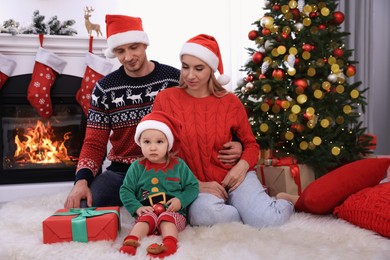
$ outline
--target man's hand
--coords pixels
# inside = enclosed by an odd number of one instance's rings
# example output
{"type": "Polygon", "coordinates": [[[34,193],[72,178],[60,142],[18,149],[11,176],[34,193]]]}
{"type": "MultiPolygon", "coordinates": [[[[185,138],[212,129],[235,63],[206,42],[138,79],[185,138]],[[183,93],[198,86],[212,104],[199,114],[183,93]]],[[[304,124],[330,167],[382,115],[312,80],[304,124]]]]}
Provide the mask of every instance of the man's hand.
{"type": "Polygon", "coordinates": [[[241,143],[235,141],[231,141],[229,142],[228,142],[223,145],[224,149],[220,150],[218,156],[221,162],[227,165],[234,165],[237,163],[241,156],[242,152],[242,147],[241,143]]]}
{"type": "Polygon", "coordinates": [[[92,194],[88,186],[88,184],[86,180],[80,179],[75,184],[68,196],[64,204],[64,207],[68,209],[71,208],[80,208],[80,201],[83,199],[87,199],[87,205],[88,207],[92,207],[92,194]]]}

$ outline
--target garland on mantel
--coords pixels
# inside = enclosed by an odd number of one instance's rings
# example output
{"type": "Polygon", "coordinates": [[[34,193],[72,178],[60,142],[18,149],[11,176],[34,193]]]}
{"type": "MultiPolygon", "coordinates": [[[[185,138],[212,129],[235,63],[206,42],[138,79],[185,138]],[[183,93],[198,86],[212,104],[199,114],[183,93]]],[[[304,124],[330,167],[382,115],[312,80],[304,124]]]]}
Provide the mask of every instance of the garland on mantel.
{"type": "Polygon", "coordinates": [[[9,19],[5,21],[0,26],[0,33],[8,33],[13,35],[20,34],[37,34],[60,35],[65,35],[72,36],[78,33],[74,28],[70,28],[76,23],[72,18],[71,20],[59,21],[57,16],[51,17],[47,23],[44,22],[45,18],[45,15],[40,15],[39,10],[35,10],[33,14],[33,20],[31,25],[27,27],[20,26],[20,23],[13,19],[9,19]]]}

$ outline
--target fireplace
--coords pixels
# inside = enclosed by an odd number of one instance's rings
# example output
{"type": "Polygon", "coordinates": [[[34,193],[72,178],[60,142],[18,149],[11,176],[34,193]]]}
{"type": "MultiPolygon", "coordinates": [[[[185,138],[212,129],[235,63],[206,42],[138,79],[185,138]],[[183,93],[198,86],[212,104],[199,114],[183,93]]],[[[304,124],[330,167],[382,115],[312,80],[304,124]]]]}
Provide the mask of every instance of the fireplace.
{"type": "MultiPolygon", "coordinates": [[[[15,189],[15,183],[24,186],[44,183],[53,184],[65,182],[70,183],[74,180],[74,176],[80,150],[84,139],[86,118],[75,98],[76,93],[80,86],[85,69],[85,56],[89,48],[89,37],[59,36],[45,36],[43,47],[55,53],[68,62],[62,74],[57,76],[51,90],[51,100],[53,107],[53,115],[47,119],[41,118],[27,100],[27,89],[31,79],[36,53],[39,47],[38,35],[14,35],[0,34],[0,53],[8,56],[18,62],[15,70],[0,91],[0,144],[1,148],[0,159],[0,193],[8,187],[15,189]]],[[[102,37],[93,40],[93,53],[102,57],[106,42],[102,37]]]]}
{"type": "Polygon", "coordinates": [[[81,78],[67,75],[59,75],[52,87],[51,98],[53,106],[53,115],[47,119],[41,118],[27,100],[27,88],[31,78],[31,74],[9,77],[4,87],[1,96],[1,118],[0,123],[2,136],[1,137],[1,165],[0,184],[6,184],[67,181],[73,180],[79,154],[83,141],[85,129],[85,117],[74,97],[81,83],[81,78]]]}

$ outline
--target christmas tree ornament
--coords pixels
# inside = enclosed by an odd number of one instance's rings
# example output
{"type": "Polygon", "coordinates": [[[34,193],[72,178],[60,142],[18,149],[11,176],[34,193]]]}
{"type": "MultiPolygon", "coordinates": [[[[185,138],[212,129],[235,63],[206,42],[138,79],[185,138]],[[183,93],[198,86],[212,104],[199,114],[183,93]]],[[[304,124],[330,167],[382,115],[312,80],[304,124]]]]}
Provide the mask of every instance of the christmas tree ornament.
{"type": "Polygon", "coordinates": [[[344,53],[344,51],[342,49],[338,48],[334,50],[333,53],[334,56],[339,58],[343,57],[344,53]]]}
{"type": "Polygon", "coordinates": [[[260,64],[262,62],[263,58],[263,57],[262,53],[258,52],[255,52],[252,57],[252,61],[257,64],[260,64]]]}
{"type": "Polygon", "coordinates": [[[356,69],[354,65],[348,65],[345,73],[347,77],[351,77],[355,75],[356,73],[356,69]]]}
{"type": "Polygon", "coordinates": [[[248,34],[248,38],[253,41],[257,39],[256,38],[258,37],[258,34],[256,30],[251,30],[248,34]]]}
{"type": "Polygon", "coordinates": [[[0,54],[0,89],[3,87],[6,82],[13,72],[16,66],[16,62],[12,59],[2,54],[0,54]]]}
{"type": "Polygon", "coordinates": [[[92,91],[97,81],[106,75],[112,70],[113,64],[107,61],[107,60],[92,53],[93,46],[93,36],[90,36],[89,45],[89,51],[86,53],[85,60],[87,66],[84,73],[80,87],[76,94],[76,100],[82,108],[85,115],[87,115],[89,107],[91,100],[92,91]]]}
{"type": "Polygon", "coordinates": [[[332,20],[335,25],[339,25],[343,23],[345,18],[344,13],[340,11],[335,11],[334,13],[333,11],[332,17],[333,15],[333,20],[332,20]]]}
{"type": "Polygon", "coordinates": [[[31,105],[35,108],[38,113],[38,115],[44,118],[50,118],[53,112],[52,108],[51,95],[51,89],[55,81],[58,74],[61,74],[66,65],[66,61],[61,58],[57,55],[43,48],[43,34],[40,34],[39,37],[41,46],[39,48],[35,58],[35,62],[32,74],[32,77],[30,82],[28,88],[27,98],[31,105]]]}
{"type": "Polygon", "coordinates": [[[353,89],[350,93],[351,98],[354,99],[358,98],[360,96],[360,92],[356,89],[353,89]]]}

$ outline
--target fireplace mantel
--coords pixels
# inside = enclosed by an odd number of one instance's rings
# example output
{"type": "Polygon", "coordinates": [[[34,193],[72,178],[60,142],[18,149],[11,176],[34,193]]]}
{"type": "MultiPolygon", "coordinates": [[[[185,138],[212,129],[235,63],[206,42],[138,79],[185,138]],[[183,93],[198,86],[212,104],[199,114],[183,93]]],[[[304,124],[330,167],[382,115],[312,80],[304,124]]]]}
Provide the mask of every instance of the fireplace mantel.
{"type": "MultiPolygon", "coordinates": [[[[62,73],[63,74],[80,77],[84,75],[86,65],[84,61],[84,58],[89,49],[89,37],[68,36],[48,35],[44,35],[43,48],[56,54],[65,60],[66,60],[67,64],[62,73]]],[[[32,72],[35,60],[35,56],[40,46],[39,35],[23,34],[15,35],[0,33],[0,53],[9,57],[17,62],[17,66],[10,76],[14,76],[33,73],[32,72]]],[[[104,57],[103,53],[107,46],[105,38],[97,37],[93,38],[92,52],[96,55],[104,57]]],[[[117,61],[114,59],[109,61],[115,65],[117,61]]]]}

